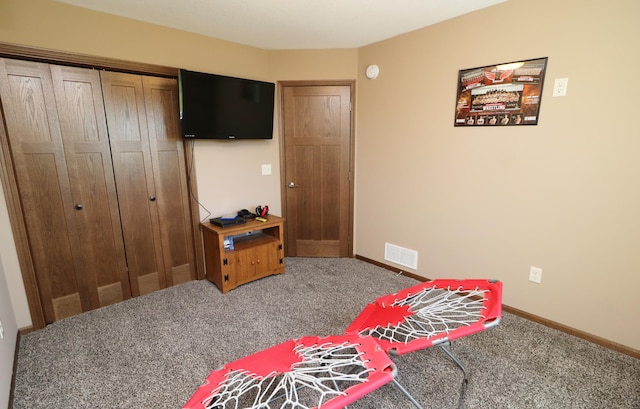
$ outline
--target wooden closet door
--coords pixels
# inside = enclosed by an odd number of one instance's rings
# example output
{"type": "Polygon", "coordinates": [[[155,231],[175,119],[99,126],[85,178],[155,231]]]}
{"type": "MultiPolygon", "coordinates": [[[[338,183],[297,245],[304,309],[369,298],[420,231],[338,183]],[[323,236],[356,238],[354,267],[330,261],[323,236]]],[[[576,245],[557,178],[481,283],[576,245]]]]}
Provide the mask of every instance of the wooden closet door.
{"type": "Polygon", "coordinates": [[[110,149],[99,73],[95,70],[51,65],[51,71],[73,202],[77,233],[80,239],[73,254],[79,259],[90,290],[89,294],[92,299],[92,306],[105,306],[130,298],[131,294],[128,277],[110,149]]]}
{"type": "Polygon", "coordinates": [[[141,76],[122,73],[102,72],[103,90],[111,143],[126,251],[133,295],[141,295],[162,288],[195,279],[194,248],[190,220],[189,197],[186,177],[185,158],[179,133],[176,80],[141,76]]]}
{"type": "Polygon", "coordinates": [[[157,195],[154,184],[143,88],[141,76],[136,75],[103,71],[101,74],[105,107],[120,211],[131,289],[134,296],[143,295],[167,286],[158,222],[157,195]]]}
{"type": "Polygon", "coordinates": [[[196,279],[194,247],[189,202],[189,191],[187,180],[184,147],[180,132],[177,79],[144,76],[143,81],[144,93],[154,180],[161,245],[163,250],[163,259],[166,270],[168,287],[196,279]]]}
{"type": "Polygon", "coordinates": [[[88,70],[77,70],[71,75],[46,64],[0,58],[0,93],[20,198],[23,208],[25,224],[45,321],[52,322],[129,297],[128,285],[125,273],[120,231],[113,224],[115,200],[113,179],[108,149],[99,80],[95,72],[88,70]]]}

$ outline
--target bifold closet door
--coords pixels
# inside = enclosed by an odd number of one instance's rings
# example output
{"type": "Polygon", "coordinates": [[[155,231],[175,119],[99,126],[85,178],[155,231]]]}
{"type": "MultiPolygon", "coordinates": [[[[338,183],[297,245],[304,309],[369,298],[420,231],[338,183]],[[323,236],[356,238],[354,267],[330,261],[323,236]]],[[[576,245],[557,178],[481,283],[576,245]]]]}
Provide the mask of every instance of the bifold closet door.
{"type": "Polygon", "coordinates": [[[143,86],[153,171],[161,246],[163,251],[163,259],[166,271],[168,285],[176,285],[196,279],[193,229],[191,221],[190,198],[183,141],[180,133],[178,97],[178,87],[176,79],[142,76],[143,86]]]}
{"type": "Polygon", "coordinates": [[[130,294],[118,214],[118,207],[110,155],[99,74],[94,70],[53,66],[47,64],[0,58],[0,96],[17,182],[39,293],[46,322],[53,322],[86,311],[129,298],[130,294]]]}
{"type": "Polygon", "coordinates": [[[153,78],[123,73],[101,72],[102,84],[121,216],[132,294],[140,295],[173,285],[195,279],[194,248],[192,239],[184,154],[179,134],[177,85],[174,79],[153,78]]]}

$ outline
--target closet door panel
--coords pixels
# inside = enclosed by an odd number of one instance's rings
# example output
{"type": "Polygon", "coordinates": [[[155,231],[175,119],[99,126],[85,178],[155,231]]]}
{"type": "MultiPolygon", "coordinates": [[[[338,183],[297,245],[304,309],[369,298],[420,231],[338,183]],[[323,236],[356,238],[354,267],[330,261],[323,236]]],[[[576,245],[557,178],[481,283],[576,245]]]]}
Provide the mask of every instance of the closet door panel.
{"type": "Polygon", "coordinates": [[[164,276],[163,266],[157,264],[158,252],[157,246],[158,240],[152,228],[153,224],[153,209],[148,203],[152,194],[146,186],[146,176],[147,170],[144,162],[149,160],[143,154],[125,146],[114,155],[114,168],[118,182],[117,186],[124,240],[133,295],[142,295],[163,288],[160,283],[160,278],[164,276]]]}
{"type": "Polygon", "coordinates": [[[121,73],[101,72],[103,95],[108,126],[116,185],[119,203],[123,234],[131,287],[133,295],[141,295],[166,287],[165,269],[162,260],[162,253],[156,201],[157,194],[153,181],[153,169],[150,151],[142,80],[140,76],[121,73]]]}
{"type": "Polygon", "coordinates": [[[6,59],[0,59],[0,92],[9,142],[16,171],[17,184],[23,208],[30,249],[46,322],[53,322],[89,309],[91,305],[86,281],[80,272],[81,266],[74,258],[72,249],[78,245],[78,240],[70,232],[75,230],[74,212],[55,102],[49,66],[45,64],[6,59]]]}
{"type": "Polygon", "coordinates": [[[89,287],[92,307],[97,308],[118,302],[130,297],[128,278],[111,157],[99,73],[94,70],[61,66],[51,66],[57,108],[74,206],[79,246],[74,249],[75,257],[79,258],[89,287]]]}
{"type": "Polygon", "coordinates": [[[187,182],[184,150],[180,130],[178,115],[179,110],[176,79],[143,77],[146,114],[149,132],[149,141],[152,160],[155,189],[157,196],[157,206],[164,264],[167,272],[167,285],[175,285],[196,279],[194,247],[190,221],[191,217],[189,205],[189,191],[187,182]]]}

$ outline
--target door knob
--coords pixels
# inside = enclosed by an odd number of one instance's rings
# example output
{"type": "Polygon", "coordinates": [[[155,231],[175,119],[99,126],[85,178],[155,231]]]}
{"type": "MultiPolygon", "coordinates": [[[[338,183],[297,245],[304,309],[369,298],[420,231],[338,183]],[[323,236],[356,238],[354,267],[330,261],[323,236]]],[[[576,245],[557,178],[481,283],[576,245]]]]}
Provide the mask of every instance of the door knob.
{"type": "Polygon", "coordinates": [[[290,182],[288,185],[289,188],[293,188],[298,187],[300,186],[294,183],[295,182],[290,182]]]}
{"type": "Polygon", "coordinates": [[[77,204],[74,206],[75,210],[78,210],[79,211],[83,209],[83,205],[81,204],[77,204]]]}
{"type": "Polygon", "coordinates": [[[152,202],[156,200],[156,198],[153,194],[152,196],[150,196],[149,200],[152,201],[152,202]]]}

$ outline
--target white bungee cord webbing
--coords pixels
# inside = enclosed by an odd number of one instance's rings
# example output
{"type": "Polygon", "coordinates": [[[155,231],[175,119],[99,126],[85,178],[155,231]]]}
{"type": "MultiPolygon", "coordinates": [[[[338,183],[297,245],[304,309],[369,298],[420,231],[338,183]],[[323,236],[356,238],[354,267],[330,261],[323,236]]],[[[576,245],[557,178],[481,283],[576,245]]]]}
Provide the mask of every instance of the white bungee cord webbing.
{"type": "Polygon", "coordinates": [[[483,315],[484,303],[484,296],[487,291],[476,288],[471,290],[464,290],[460,288],[454,289],[449,288],[443,289],[433,287],[426,288],[415,294],[393,302],[390,307],[403,306],[408,306],[414,314],[406,317],[404,321],[396,325],[379,326],[372,330],[364,331],[375,338],[406,344],[413,340],[423,338],[431,338],[438,334],[444,333],[448,334],[459,327],[471,325],[486,317],[483,315]]]}
{"type": "Polygon", "coordinates": [[[264,378],[245,371],[232,371],[221,384],[219,389],[213,392],[213,399],[205,408],[209,409],[250,408],[263,409],[279,408],[302,409],[316,407],[321,408],[323,404],[336,396],[344,396],[346,387],[366,382],[371,369],[367,369],[361,355],[352,344],[345,343],[338,345],[327,344],[308,347],[296,346],[295,350],[303,360],[291,366],[291,371],[279,375],[273,372],[264,378]]]}

